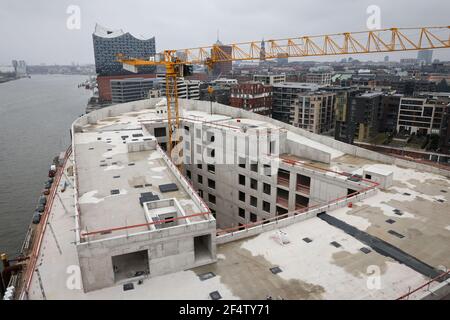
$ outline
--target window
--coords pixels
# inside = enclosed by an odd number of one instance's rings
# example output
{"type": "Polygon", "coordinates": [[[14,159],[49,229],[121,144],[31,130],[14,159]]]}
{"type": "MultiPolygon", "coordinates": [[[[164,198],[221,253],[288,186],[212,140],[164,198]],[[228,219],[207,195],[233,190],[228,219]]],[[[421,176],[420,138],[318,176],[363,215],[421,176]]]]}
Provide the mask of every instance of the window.
{"type": "Polygon", "coordinates": [[[211,210],[210,211],[214,218],[216,218],[216,210],[209,209],[211,210]]]}
{"type": "Polygon", "coordinates": [[[269,202],[263,201],[263,211],[270,213],[271,207],[270,203],[269,202]]]}
{"type": "Polygon", "coordinates": [[[186,150],[190,150],[190,142],[189,141],[185,141],[185,148],[186,150]]]}
{"type": "Polygon", "coordinates": [[[276,141],[271,141],[270,144],[270,154],[274,154],[276,147],[276,141]]]}
{"type": "Polygon", "coordinates": [[[372,176],[368,174],[366,174],[366,179],[371,180],[372,178],[372,176]]]}
{"type": "Polygon", "coordinates": [[[257,215],[253,213],[250,213],[250,221],[253,222],[257,222],[257,215]]]}
{"type": "Polygon", "coordinates": [[[258,163],[251,163],[250,166],[251,171],[256,172],[258,172],[258,163]]]}
{"type": "Polygon", "coordinates": [[[215,165],[208,165],[207,167],[209,172],[211,173],[215,173],[215,165]]]}
{"type": "Polygon", "coordinates": [[[257,207],[257,198],[253,196],[251,196],[250,199],[250,203],[253,207],[257,207]]]}
{"type": "Polygon", "coordinates": [[[197,168],[201,170],[202,170],[202,164],[197,164],[197,168]]]}
{"type": "Polygon", "coordinates": [[[213,142],[215,141],[215,137],[213,133],[211,132],[207,132],[207,139],[209,142],[213,142]]]}
{"type": "Polygon", "coordinates": [[[210,179],[208,179],[208,187],[212,189],[215,189],[216,187],[215,181],[210,179]]]}
{"type": "Polygon", "coordinates": [[[203,182],[203,177],[200,175],[198,175],[198,183],[202,184],[203,182]]]}
{"type": "Polygon", "coordinates": [[[196,149],[198,150],[196,150],[198,154],[201,154],[202,152],[202,146],[200,145],[196,145],[196,149]]]}
{"type": "Polygon", "coordinates": [[[201,129],[196,129],[196,138],[200,139],[201,137],[201,129]]]}
{"type": "Polygon", "coordinates": [[[190,170],[186,170],[186,174],[189,179],[192,179],[192,175],[190,170]]]}
{"type": "Polygon", "coordinates": [[[270,165],[264,165],[264,174],[267,176],[271,177],[272,175],[271,169],[272,170],[270,165]]]}
{"type": "Polygon", "coordinates": [[[251,179],[250,181],[250,185],[251,189],[256,190],[258,189],[258,183],[256,179],[251,179]]]}
{"type": "Polygon", "coordinates": [[[216,157],[215,156],[215,149],[208,149],[209,153],[209,156],[212,158],[216,157]]]}
{"type": "Polygon", "coordinates": [[[204,195],[203,190],[199,189],[198,192],[199,195],[202,199],[204,195]]]}
{"type": "Polygon", "coordinates": [[[154,133],[155,137],[165,137],[166,135],[166,128],[164,127],[160,128],[156,128],[154,129],[154,133]]]}
{"type": "Polygon", "coordinates": [[[239,217],[246,219],[245,218],[245,210],[243,208],[239,208],[239,213],[238,211],[239,217]]]}
{"type": "Polygon", "coordinates": [[[244,168],[245,170],[246,166],[246,159],[244,158],[239,157],[239,166],[240,168],[244,168]]]}
{"type": "Polygon", "coordinates": [[[216,204],[216,197],[214,195],[210,194],[208,196],[208,201],[213,204],[216,204]]]}
{"type": "Polygon", "coordinates": [[[264,183],[263,186],[263,192],[268,195],[271,195],[271,186],[270,184],[264,183]]]}
{"type": "Polygon", "coordinates": [[[189,133],[190,129],[190,127],[188,126],[186,126],[184,127],[185,131],[189,133]]]}
{"type": "Polygon", "coordinates": [[[243,175],[239,175],[239,184],[245,186],[246,182],[245,184],[245,176],[243,175]]]}
{"type": "Polygon", "coordinates": [[[246,198],[245,200],[246,197],[244,192],[240,191],[239,192],[239,200],[243,202],[245,202],[246,198]]]}

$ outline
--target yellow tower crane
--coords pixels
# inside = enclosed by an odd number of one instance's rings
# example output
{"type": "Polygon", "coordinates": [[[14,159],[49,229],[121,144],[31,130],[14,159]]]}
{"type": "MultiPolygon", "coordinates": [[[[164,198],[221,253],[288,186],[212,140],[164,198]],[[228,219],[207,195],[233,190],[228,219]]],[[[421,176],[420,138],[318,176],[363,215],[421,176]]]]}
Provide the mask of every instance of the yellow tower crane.
{"type": "Polygon", "coordinates": [[[173,146],[173,131],[180,127],[179,111],[177,89],[177,78],[189,72],[193,65],[205,65],[210,69],[217,63],[235,61],[266,60],[279,58],[281,56],[289,58],[298,58],[339,55],[398,52],[433,49],[450,48],[450,26],[440,26],[438,27],[394,28],[357,32],[351,32],[271,40],[266,40],[264,48],[261,47],[258,41],[247,42],[225,45],[217,44],[210,46],[177,50],[167,50],[148,59],[129,57],[119,54],[118,59],[128,71],[137,72],[138,66],[166,66],[166,91],[169,141],[167,150],[170,157],[173,146]],[[231,47],[232,51],[223,49],[224,47],[231,47]],[[176,113],[174,121],[172,112],[176,113]]]}

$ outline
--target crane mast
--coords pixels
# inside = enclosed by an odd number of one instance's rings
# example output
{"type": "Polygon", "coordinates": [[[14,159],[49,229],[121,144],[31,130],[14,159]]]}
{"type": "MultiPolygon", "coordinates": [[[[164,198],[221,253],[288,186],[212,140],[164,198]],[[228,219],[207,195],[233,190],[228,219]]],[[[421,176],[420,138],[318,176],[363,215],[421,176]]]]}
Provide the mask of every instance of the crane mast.
{"type": "Polygon", "coordinates": [[[441,26],[437,27],[399,28],[394,28],[357,32],[351,32],[312,36],[306,36],[273,40],[265,40],[261,44],[257,41],[238,43],[226,45],[217,45],[177,50],[167,50],[157,55],[159,60],[154,57],[150,59],[141,59],[118,54],[118,61],[122,63],[125,69],[136,72],[138,66],[161,65],[166,66],[166,78],[165,76],[168,123],[168,136],[169,140],[167,150],[170,157],[173,146],[173,138],[174,130],[180,128],[180,123],[177,86],[177,78],[183,75],[183,67],[187,65],[205,65],[211,69],[215,63],[234,61],[267,60],[279,58],[280,56],[288,58],[297,58],[340,55],[399,52],[433,49],[450,48],[450,26],[441,26]],[[223,46],[232,47],[231,53],[221,50],[223,46]]]}

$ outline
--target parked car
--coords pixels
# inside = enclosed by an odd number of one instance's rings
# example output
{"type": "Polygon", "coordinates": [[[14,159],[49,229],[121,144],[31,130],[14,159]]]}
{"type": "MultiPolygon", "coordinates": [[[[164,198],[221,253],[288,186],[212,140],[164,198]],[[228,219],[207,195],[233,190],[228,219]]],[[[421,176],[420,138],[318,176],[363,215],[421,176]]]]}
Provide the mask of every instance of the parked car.
{"type": "Polygon", "coordinates": [[[45,206],[47,202],[47,200],[45,196],[43,195],[42,194],[39,198],[39,199],[38,203],[41,204],[45,206]]]}
{"type": "Polygon", "coordinates": [[[41,214],[39,212],[35,212],[33,215],[32,222],[34,224],[39,224],[41,219],[41,214]]]}
{"type": "Polygon", "coordinates": [[[41,213],[45,211],[45,205],[41,204],[38,204],[37,209],[36,207],[36,211],[40,212],[41,213]]]}

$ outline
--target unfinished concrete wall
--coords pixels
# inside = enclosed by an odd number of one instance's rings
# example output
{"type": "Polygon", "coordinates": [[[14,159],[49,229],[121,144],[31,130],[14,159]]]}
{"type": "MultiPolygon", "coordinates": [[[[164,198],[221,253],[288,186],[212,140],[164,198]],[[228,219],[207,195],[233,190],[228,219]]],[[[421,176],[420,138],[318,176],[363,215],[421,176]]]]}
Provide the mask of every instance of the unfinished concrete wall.
{"type": "Polygon", "coordinates": [[[77,245],[77,250],[81,271],[84,291],[87,292],[112,286],[116,284],[112,262],[112,257],[142,251],[148,251],[149,263],[150,277],[158,276],[184,270],[206,264],[211,263],[216,261],[216,228],[215,219],[207,222],[194,223],[173,228],[161,229],[156,232],[149,232],[113,238],[105,240],[88,242],[77,245]],[[194,243],[195,236],[211,235],[211,258],[208,262],[203,260],[199,262],[195,260],[194,243]]]}
{"type": "Polygon", "coordinates": [[[328,204],[301,214],[297,215],[290,214],[287,218],[276,220],[269,223],[259,225],[240,231],[232,232],[217,236],[216,242],[218,245],[227,243],[251,237],[266,232],[280,229],[299,222],[316,217],[319,213],[331,211],[347,206],[349,202],[357,202],[372,196],[378,192],[375,188],[347,199],[341,200],[333,204],[328,204]]]}

